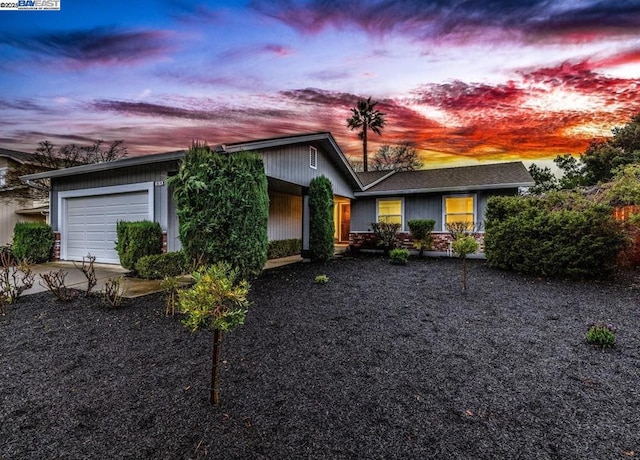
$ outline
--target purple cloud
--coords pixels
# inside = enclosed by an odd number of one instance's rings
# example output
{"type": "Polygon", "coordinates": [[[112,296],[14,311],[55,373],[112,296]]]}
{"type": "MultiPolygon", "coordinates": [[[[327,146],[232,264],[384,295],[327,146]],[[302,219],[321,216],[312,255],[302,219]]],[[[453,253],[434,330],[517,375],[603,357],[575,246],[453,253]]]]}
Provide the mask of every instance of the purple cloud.
{"type": "Polygon", "coordinates": [[[154,59],[164,55],[172,49],[169,39],[170,33],[158,30],[136,31],[118,31],[102,28],[96,29],[34,35],[8,36],[0,37],[0,44],[4,44],[33,53],[35,55],[68,60],[76,66],[82,67],[93,64],[108,65],[125,63],[129,64],[150,59],[154,59]]]}

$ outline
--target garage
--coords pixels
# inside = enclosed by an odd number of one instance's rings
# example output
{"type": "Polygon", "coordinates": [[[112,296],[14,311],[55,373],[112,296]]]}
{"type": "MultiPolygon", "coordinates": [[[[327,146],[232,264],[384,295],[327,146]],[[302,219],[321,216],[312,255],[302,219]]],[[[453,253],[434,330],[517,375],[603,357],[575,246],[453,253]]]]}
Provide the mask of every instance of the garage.
{"type": "Polygon", "coordinates": [[[152,189],[140,183],[139,190],[133,190],[131,186],[123,190],[116,187],[106,187],[102,192],[114,191],[118,193],[105,193],[77,196],[72,193],[61,194],[62,219],[61,246],[61,260],[82,260],[83,256],[90,254],[96,257],[96,262],[119,264],[119,258],[115,249],[116,233],[116,222],[121,221],[153,220],[153,208],[152,189]]]}

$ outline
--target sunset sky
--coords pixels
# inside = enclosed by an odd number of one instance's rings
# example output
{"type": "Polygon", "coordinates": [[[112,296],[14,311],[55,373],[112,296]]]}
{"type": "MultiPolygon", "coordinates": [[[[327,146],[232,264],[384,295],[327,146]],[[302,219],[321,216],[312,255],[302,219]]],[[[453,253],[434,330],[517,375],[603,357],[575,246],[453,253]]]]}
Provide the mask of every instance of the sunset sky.
{"type": "Polygon", "coordinates": [[[546,0],[451,0],[322,0],[182,1],[61,0],[60,11],[0,11],[0,147],[30,152],[44,139],[57,145],[124,139],[131,154],[155,153],[185,148],[195,139],[214,144],[319,131],[331,131],[346,154],[358,160],[362,149],[357,134],[346,127],[349,110],[359,98],[373,97],[388,119],[382,137],[371,136],[370,155],[383,144],[409,143],[419,150],[427,167],[513,160],[547,160],[559,154],[582,152],[593,137],[610,135],[611,127],[624,125],[640,108],[640,1],[546,0]]]}

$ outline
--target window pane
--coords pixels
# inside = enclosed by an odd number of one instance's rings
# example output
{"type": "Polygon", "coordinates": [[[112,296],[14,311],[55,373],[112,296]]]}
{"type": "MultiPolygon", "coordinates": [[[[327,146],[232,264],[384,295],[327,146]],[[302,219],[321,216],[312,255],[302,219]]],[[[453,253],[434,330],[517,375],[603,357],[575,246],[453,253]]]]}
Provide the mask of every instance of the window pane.
{"type": "Polygon", "coordinates": [[[378,202],[378,216],[397,215],[401,215],[401,200],[382,200],[378,202]]]}
{"type": "Polygon", "coordinates": [[[473,214],[473,197],[447,197],[445,203],[446,213],[469,213],[473,214]]]}
{"type": "Polygon", "coordinates": [[[393,223],[402,224],[402,220],[401,215],[388,215],[386,216],[379,216],[379,222],[393,223]]]}

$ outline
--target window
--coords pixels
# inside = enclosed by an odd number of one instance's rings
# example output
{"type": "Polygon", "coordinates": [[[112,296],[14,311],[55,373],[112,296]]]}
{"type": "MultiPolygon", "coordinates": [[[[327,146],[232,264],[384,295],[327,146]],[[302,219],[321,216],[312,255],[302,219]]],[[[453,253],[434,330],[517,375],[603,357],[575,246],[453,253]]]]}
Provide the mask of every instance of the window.
{"type": "Polygon", "coordinates": [[[403,203],[401,199],[379,199],[377,204],[378,222],[397,223],[401,225],[403,224],[402,213],[403,203]]]}
{"type": "Polygon", "coordinates": [[[470,230],[475,224],[475,201],[474,196],[470,195],[471,196],[449,196],[444,198],[445,217],[444,215],[445,231],[448,224],[459,223],[467,223],[470,230]]]}
{"type": "Polygon", "coordinates": [[[317,169],[318,161],[318,153],[316,148],[311,146],[310,147],[309,155],[310,161],[310,168],[315,169],[317,169]]]}
{"type": "Polygon", "coordinates": [[[6,180],[7,173],[7,169],[6,167],[4,168],[0,168],[0,187],[4,187],[7,185],[6,180]]]}

